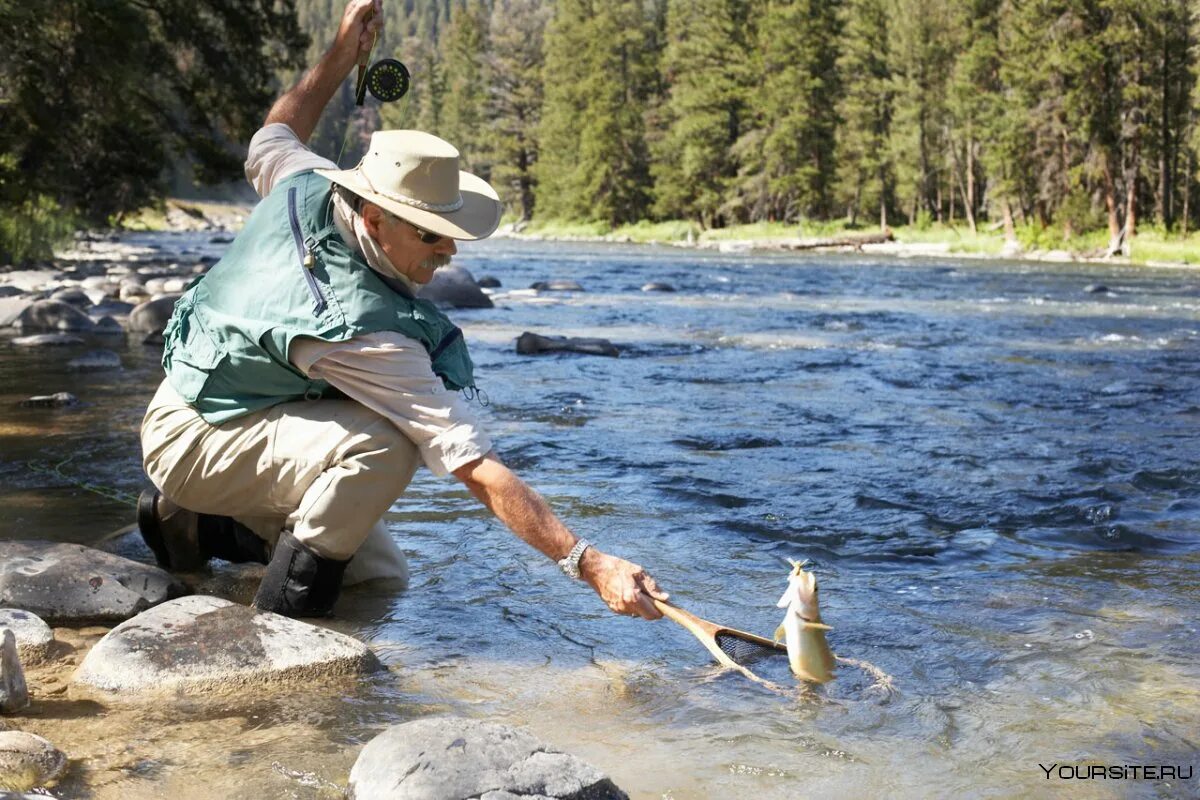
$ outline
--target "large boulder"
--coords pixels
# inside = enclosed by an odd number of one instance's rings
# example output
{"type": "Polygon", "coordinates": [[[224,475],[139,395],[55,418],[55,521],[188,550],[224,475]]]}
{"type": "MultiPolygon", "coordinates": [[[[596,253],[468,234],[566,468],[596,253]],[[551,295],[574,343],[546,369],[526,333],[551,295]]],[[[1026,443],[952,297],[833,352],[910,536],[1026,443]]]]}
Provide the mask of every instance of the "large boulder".
{"type": "Polygon", "coordinates": [[[435,716],[392,726],[369,742],[357,758],[350,775],[350,796],[361,800],[463,800],[470,798],[497,800],[568,798],[575,800],[625,800],[628,796],[600,771],[575,756],[557,751],[528,733],[499,723],[435,716]]]}
{"type": "Polygon", "coordinates": [[[67,766],[67,757],[46,739],[37,735],[19,731],[0,732],[0,790],[22,792],[41,787],[53,786],[67,766]]]}
{"type": "Polygon", "coordinates": [[[432,280],[418,291],[418,297],[429,301],[441,306],[455,308],[492,308],[494,304],[488,295],[484,293],[470,272],[461,266],[451,265],[437,270],[432,280]]]}
{"type": "Polygon", "coordinates": [[[19,314],[12,324],[23,331],[90,331],[95,323],[87,314],[70,304],[53,300],[41,300],[33,303],[19,314]]]}
{"type": "Polygon", "coordinates": [[[141,303],[132,309],[129,313],[127,325],[130,331],[146,333],[162,333],[173,312],[175,302],[180,295],[171,294],[141,303]]]}
{"type": "Polygon", "coordinates": [[[608,339],[552,336],[544,336],[524,331],[517,339],[516,350],[518,354],[527,355],[568,352],[611,357],[619,357],[620,350],[608,339]]]}
{"type": "Polygon", "coordinates": [[[7,629],[12,631],[20,658],[25,663],[34,663],[44,660],[48,655],[54,640],[52,629],[43,620],[33,613],[20,609],[0,608],[0,630],[7,629]]]}
{"type": "Polygon", "coordinates": [[[10,607],[32,612],[52,624],[76,625],[120,622],[182,593],[185,589],[179,581],[161,569],[76,544],[19,540],[0,542],[0,607],[10,607]]]}
{"type": "Polygon", "coordinates": [[[159,605],[114,628],[90,650],[74,677],[75,683],[112,692],[127,693],[158,689],[201,691],[290,682],[296,679],[361,674],[382,668],[378,660],[364,644],[342,634],[293,619],[243,606],[213,596],[193,595],[159,605]]]}

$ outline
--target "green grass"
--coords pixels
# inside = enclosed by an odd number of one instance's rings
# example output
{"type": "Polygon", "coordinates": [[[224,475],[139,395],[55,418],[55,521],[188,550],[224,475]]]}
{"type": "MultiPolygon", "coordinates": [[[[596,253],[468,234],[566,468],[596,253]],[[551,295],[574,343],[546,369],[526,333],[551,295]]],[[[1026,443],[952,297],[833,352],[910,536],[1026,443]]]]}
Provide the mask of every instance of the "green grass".
{"type": "Polygon", "coordinates": [[[81,224],[76,215],[62,210],[52,198],[40,195],[15,206],[0,206],[0,264],[19,264],[52,258],[54,248],[68,241],[81,224]]]}

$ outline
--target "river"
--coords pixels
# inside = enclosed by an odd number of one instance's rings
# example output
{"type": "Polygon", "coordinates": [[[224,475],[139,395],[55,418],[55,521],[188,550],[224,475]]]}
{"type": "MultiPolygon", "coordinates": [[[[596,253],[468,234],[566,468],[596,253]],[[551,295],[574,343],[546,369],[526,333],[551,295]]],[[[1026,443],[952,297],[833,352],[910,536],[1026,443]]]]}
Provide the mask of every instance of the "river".
{"type": "MultiPolygon", "coordinates": [[[[809,559],[819,580],[830,643],[840,656],[869,662],[893,678],[892,693],[851,665],[828,687],[779,695],[714,666],[697,641],[672,623],[622,619],[507,532],[455,482],[422,471],[389,513],[391,531],[410,559],[413,586],[402,595],[347,589],[332,626],[370,643],[390,670],[355,687],[230,700],[184,698],[129,715],[94,705],[44,714],[39,724],[67,753],[87,753],[62,786],[69,797],[337,797],[361,744],[391,723],[436,712],[511,722],[597,765],[635,798],[1195,797],[1200,783],[1174,780],[1068,780],[1040,765],[1200,765],[1200,273],[1143,267],[835,255],[721,254],[679,248],[496,240],[464,246],[456,262],[502,281],[494,309],[450,312],[466,334],[489,405],[479,410],[501,456],[545,496],[577,533],[648,568],[678,604],[705,618],[769,636],[779,622],[789,558],[809,559]],[[607,337],[622,348],[622,357],[518,356],[513,339],[523,332],[607,337]],[[579,281],[583,293],[532,293],[522,288],[549,278],[579,281]],[[651,280],[672,284],[676,292],[642,292],[651,280]]],[[[125,369],[78,374],[64,367],[71,352],[0,348],[0,536],[92,542],[133,520],[129,500],[143,485],[136,428],[160,372],[158,349],[132,336],[116,345],[125,369]],[[66,390],[85,402],[74,410],[17,409],[24,396],[66,390]]],[[[126,241],[185,262],[211,246],[206,234],[137,234],[126,241]]]]}

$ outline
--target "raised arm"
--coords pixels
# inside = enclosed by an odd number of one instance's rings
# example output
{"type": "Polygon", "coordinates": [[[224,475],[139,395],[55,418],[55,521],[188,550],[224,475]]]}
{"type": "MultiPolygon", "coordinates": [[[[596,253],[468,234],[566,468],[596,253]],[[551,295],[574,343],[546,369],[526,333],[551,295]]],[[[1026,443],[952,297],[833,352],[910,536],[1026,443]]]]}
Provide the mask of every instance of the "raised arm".
{"type": "Polygon", "coordinates": [[[308,141],[324,109],[343,80],[357,64],[360,52],[365,53],[371,46],[376,33],[382,26],[382,0],[350,0],[345,9],[335,41],[316,66],[304,74],[298,83],[275,102],[267,116],[264,126],[274,123],[285,123],[293,130],[302,143],[308,141]]]}
{"type": "MultiPolygon", "coordinates": [[[[555,561],[565,558],[578,539],[557,517],[543,498],[490,453],[455,470],[454,475],[509,528],[519,537],[555,561]]],[[[650,599],[666,600],[668,596],[640,566],[589,547],[584,553],[579,565],[581,576],[615,613],[654,619],[662,617],[650,599]]]]}

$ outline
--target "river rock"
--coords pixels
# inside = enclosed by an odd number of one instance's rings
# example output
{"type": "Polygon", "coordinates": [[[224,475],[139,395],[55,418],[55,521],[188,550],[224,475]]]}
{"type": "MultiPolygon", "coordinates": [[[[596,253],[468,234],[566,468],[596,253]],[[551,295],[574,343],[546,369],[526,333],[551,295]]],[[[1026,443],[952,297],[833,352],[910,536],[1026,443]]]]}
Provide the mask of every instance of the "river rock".
{"type": "Polygon", "coordinates": [[[607,339],[552,336],[544,336],[524,331],[517,339],[516,348],[517,353],[525,355],[566,352],[613,357],[619,357],[619,349],[607,339]]]}
{"type": "Polygon", "coordinates": [[[51,294],[49,298],[51,300],[64,303],[86,311],[93,303],[89,296],[83,289],[76,287],[71,287],[58,290],[51,294]]]}
{"type": "Polygon", "coordinates": [[[35,301],[35,296],[22,295],[0,298],[0,327],[8,327],[14,324],[20,315],[26,311],[35,301]]]}
{"type": "Polygon", "coordinates": [[[33,303],[14,320],[13,326],[23,330],[44,331],[90,331],[94,326],[93,320],[84,312],[69,304],[52,300],[41,300],[33,303]]]}
{"type": "Polygon", "coordinates": [[[19,270],[10,272],[4,274],[3,278],[6,284],[16,286],[27,293],[53,287],[61,275],[57,271],[49,270],[19,270]]]}
{"type": "Polygon", "coordinates": [[[27,408],[62,408],[75,406],[79,402],[76,396],[68,392],[59,392],[51,395],[44,395],[31,397],[18,403],[19,406],[27,408]]]}
{"type": "Polygon", "coordinates": [[[96,326],[91,333],[95,336],[109,336],[122,335],[126,332],[117,320],[110,316],[105,316],[96,320],[96,326]]]}
{"type": "Polygon", "coordinates": [[[6,628],[0,628],[0,713],[14,713],[27,707],[30,702],[28,691],[18,652],[14,633],[6,628]]]}
{"type": "Polygon", "coordinates": [[[294,619],[240,605],[216,597],[195,595],[164,603],[114,628],[89,651],[74,678],[74,682],[112,692],[137,692],[151,689],[202,690],[291,682],[299,678],[318,678],[337,675],[361,674],[382,668],[366,645],[350,637],[294,619]]]}
{"type": "Polygon", "coordinates": [[[570,291],[581,292],[585,290],[578,282],[569,280],[553,280],[549,281],[541,281],[531,284],[530,288],[539,291],[570,291]]]}
{"type": "Polygon", "coordinates": [[[677,290],[673,286],[667,283],[659,282],[651,282],[641,286],[641,291],[646,292],[674,292],[677,290]]]}
{"type": "Polygon", "coordinates": [[[67,368],[75,370],[87,371],[102,370],[119,370],[123,367],[120,357],[116,352],[108,350],[92,350],[67,362],[67,368]]]}
{"type": "Polygon", "coordinates": [[[13,338],[11,342],[14,346],[25,347],[67,346],[84,344],[84,340],[78,336],[65,333],[54,333],[50,334],[37,334],[13,338]]]}
{"type": "Polygon", "coordinates": [[[493,302],[482,290],[468,270],[459,266],[452,265],[438,269],[435,273],[432,280],[418,291],[417,296],[443,307],[460,308],[493,308],[493,302]]]}
{"type": "Polygon", "coordinates": [[[583,800],[627,800],[627,795],[599,770],[575,756],[555,750],[527,732],[498,723],[450,717],[432,717],[392,726],[366,744],[351,770],[349,795],[358,800],[466,800],[473,797],[500,800],[567,798],[583,800]]]}
{"type": "Polygon", "coordinates": [[[175,302],[180,295],[171,294],[142,303],[130,311],[127,324],[130,331],[161,334],[172,314],[175,302]]]}
{"type": "Polygon", "coordinates": [[[157,567],[139,563],[91,548],[75,544],[26,540],[0,541],[0,606],[16,608],[32,612],[52,624],[79,625],[94,623],[107,624],[123,621],[151,607],[183,593],[184,587],[177,579],[157,567]]]}
{"type": "Polygon", "coordinates": [[[67,757],[50,742],[42,737],[22,731],[0,731],[0,790],[24,792],[34,788],[52,786],[63,773],[67,765],[67,757]]]}
{"type": "Polygon", "coordinates": [[[22,295],[24,292],[19,287],[8,285],[0,285],[0,298],[8,298],[22,295]]]}
{"type": "Polygon", "coordinates": [[[1106,286],[1102,284],[1091,284],[1084,287],[1084,292],[1090,294],[1110,294],[1111,290],[1106,286]]]}
{"type": "Polygon", "coordinates": [[[53,631],[39,616],[25,610],[9,608],[0,608],[0,630],[8,629],[14,634],[18,653],[23,663],[35,663],[45,660],[54,641],[53,631]]]}
{"type": "Polygon", "coordinates": [[[501,284],[500,280],[492,276],[484,276],[478,279],[477,284],[482,288],[501,288],[501,284]]]}
{"type": "Polygon", "coordinates": [[[126,316],[135,308],[134,304],[115,300],[105,300],[104,302],[98,303],[87,310],[87,313],[94,319],[98,319],[105,316],[126,316]]]}

